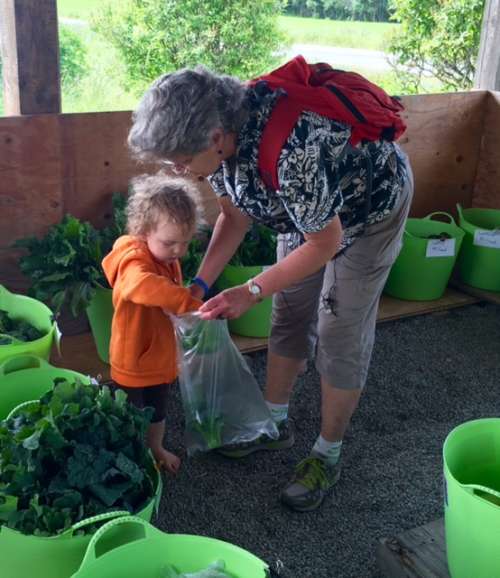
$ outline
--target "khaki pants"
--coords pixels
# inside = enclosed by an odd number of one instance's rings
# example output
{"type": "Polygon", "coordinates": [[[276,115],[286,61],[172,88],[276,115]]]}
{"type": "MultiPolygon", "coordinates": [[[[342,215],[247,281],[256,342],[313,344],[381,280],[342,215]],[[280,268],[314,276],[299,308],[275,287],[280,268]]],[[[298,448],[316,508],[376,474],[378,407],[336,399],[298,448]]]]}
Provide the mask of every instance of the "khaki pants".
{"type": "MultiPolygon", "coordinates": [[[[316,367],[327,383],[342,389],[359,389],[365,386],[374,342],[378,304],[391,267],[400,251],[405,222],[409,211],[413,192],[413,178],[410,168],[407,164],[410,178],[390,215],[381,222],[367,227],[363,235],[358,239],[342,254],[328,263],[322,270],[306,278],[299,283],[275,295],[273,301],[272,326],[269,346],[271,351],[279,356],[301,359],[316,357],[316,367]]],[[[278,259],[284,258],[290,251],[284,239],[278,239],[278,259]]]]}

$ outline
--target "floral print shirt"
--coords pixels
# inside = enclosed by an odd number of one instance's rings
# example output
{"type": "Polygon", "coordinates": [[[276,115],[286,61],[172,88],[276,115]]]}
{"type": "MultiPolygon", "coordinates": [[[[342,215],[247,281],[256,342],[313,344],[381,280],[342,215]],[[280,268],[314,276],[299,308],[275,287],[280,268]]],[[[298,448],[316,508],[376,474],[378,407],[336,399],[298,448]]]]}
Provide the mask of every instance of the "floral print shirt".
{"type": "Polygon", "coordinates": [[[285,234],[291,247],[298,246],[303,240],[303,234],[320,231],[338,214],[344,233],[340,250],[347,248],[363,233],[365,226],[381,221],[390,214],[407,178],[404,157],[397,145],[391,142],[381,141],[354,148],[349,143],[351,127],[313,112],[305,112],[300,116],[281,153],[278,163],[279,190],[275,191],[267,187],[260,177],[258,166],[259,145],[264,128],[280,92],[248,89],[249,117],[238,135],[236,159],[232,166],[226,161],[208,178],[217,195],[229,195],[234,205],[254,219],[269,227],[278,233],[285,234]]]}

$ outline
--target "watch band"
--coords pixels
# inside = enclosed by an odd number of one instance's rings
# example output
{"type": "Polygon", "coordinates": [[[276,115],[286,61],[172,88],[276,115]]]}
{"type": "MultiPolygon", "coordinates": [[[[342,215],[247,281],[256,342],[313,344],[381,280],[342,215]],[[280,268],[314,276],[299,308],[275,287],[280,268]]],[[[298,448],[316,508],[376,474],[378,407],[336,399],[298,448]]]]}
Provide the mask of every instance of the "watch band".
{"type": "Polygon", "coordinates": [[[197,285],[203,289],[204,293],[203,297],[205,298],[207,295],[210,289],[206,282],[201,278],[197,276],[198,277],[193,278],[192,283],[196,285],[197,285]]]}

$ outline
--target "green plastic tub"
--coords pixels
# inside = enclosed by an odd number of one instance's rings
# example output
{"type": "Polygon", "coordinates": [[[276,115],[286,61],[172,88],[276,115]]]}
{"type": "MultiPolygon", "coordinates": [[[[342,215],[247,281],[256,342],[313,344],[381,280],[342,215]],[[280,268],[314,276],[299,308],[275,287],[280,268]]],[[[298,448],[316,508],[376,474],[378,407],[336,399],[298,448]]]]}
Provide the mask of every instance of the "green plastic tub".
{"type": "MultiPolygon", "coordinates": [[[[232,319],[228,321],[228,327],[231,332],[242,336],[263,338],[269,336],[271,327],[272,298],[267,296],[262,302],[255,305],[240,317],[236,319],[232,319]]],[[[246,283],[250,279],[263,272],[263,266],[246,267],[240,266],[226,265],[217,282],[217,287],[222,290],[246,283]]]]}
{"type": "Polygon", "coordinates": [[[109,349],[111,334],[111,327],[114,310],[112,300],[112,289],[104,288],[99,287],[95,290],[95,294],[86,310],[97,351],[99,358],[106,363],[109,363],[109,349]]]}
{"type": "Polygon", "coordinates": [[[464,209],[458,204],[459,224],[466,234],[458,262],[459,273],[463,282],[473,287],[491,291],[500,291],[500,210],[472,208],[464,209]]]}
{"type": "Polygon", "coordinates": [[[443,449],[445,492],[445,527],[448,565],[452,578],[500,578],[500,418],[489,418],[467,422],[454,429],[446,438],[443,449]]]}
{"type": "MultiPolygon", "coordinates": [[[[26,535],[5,526],[0,526],[0,544],[1,578],[70,578],[75,571],[79,568],[91,539],[92,534],[80,535],[75,535],[76,531],[90,525],[118,517],[128,516],[130,512],[124,511],[105,513],[79,522],[64,533],[53,537],[43,537],[32,535],[26,535]]],[[[151,458],[151,472],[156,481],[156,491],[154,496],[136,516],[140,519],[150,521],[158,509],[163,487],[161,477],[151,458]]],[[[14,415],[17,410],[29,403],[36,403],[36,400],[25,402],[16,407],[9,415],[14,415]]],[[[9,502],[3,509],[16,507],[15,503],[9,502]]],[[[112,540],[114,535],[112,532],[108,537],[112,540]]]]}
{"type": "MultiPolygon", "coordinates": [[[[226,572],[235,578],[267,578],[268,565],[252,554],[238,547],[222,541],[205,537],[188,535],[165,534],[137,517],[124,517],[107,523],[97,531],[90,542],[84,559],[79,569],[71,578],[159,578],[164,567],[169,564],[181,572],[195,572],[203,569],[219,559],[226,563],[226,572]],[[104,547],[102,542],[109,532],[121,529],[122,544],[114,548],[104,547]]],[[[115,533],[115,544],[121,537],[115,533]]]]}
{"type": "Polygon", "coordinates": [[[391,269],[384,291],[388,295],[404,300],[419,301],[429,301],[441,298],[445,291],[459,252],[465,234],[456,224],[452,216],[444,212],[434,212],[422,219],[408,218],[403,237],[403,245],[399,255],[391,269]],[[431,235],[439,235],[444,232],[452,238],[443,241],[427,238],[431,235]],[[439,215],[445,217],[449,222],[445,223],[432,218],[439,215]]]}
{"type": "Polygon", "coordinates": [[[12,410],[20,404],[26,401],[38,399],[53,387],[54,379],[59,378],[71,379],[78,378],[82,383],[91,383],[90,377],[74,371],[53,366],[43,359],[32,355],[26,354],[12,357],[0,365],[0,420],[5,419],[12,410]]]}
{"type": "Polygon", "coordinates": [[[24,354],[31,354],[47,360],[49,359],[54,340],[59,341],[59,334],[57,328],[52,312],[45,304],[35,299],[22,295],[14,294],[7,290],[4,286],[0,285],[0,309],[7,311],[14,320],[24,320],[29,322],[39,330],[46,334],[38,339],[33,341],[16,343],[7,345],[0,345],[0,363],[10,357],[15,355],[24,354]]]}

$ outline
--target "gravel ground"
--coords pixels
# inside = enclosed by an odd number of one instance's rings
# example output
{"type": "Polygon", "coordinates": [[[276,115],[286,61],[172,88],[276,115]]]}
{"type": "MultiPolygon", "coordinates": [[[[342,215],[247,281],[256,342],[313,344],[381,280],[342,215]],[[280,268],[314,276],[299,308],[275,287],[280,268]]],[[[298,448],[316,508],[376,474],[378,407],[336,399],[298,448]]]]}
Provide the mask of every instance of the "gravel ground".
{"type": "MultiPolygon", "coordinates": [[[[237,544],[273,564],[279,560],[284,564],[284,578],[379,578],[375,558],[376,540],[426,523],[442,516],[441,448],[445,437],[454,426],[469,419],[499,415],[500,359],[500,308],[492,305],[474,305],[462,309],[387,323],[378,326],[375,350],[366,391],[346,437],[343,450],[344,470],[339,484],[320,510],[300,515],[283,508],[277,498],[295,463],[306,456],[317,435],[319,426],[319,377],[312,364],[298,381],[290,412],[296,424],[297,443],[290,451],[258,453],[238,462],[216,455],[205,455],[185,460],[177,480],[167,479],[157,525],[165,531],[213,536],[237,544]]],[[[173,391],[170,402],[170,446],[182,454],[182,413],[178,393],[173,391]]],[[[252,367],[261,385],[265,380],[265,352],[251,355],[252,367]]]]}

